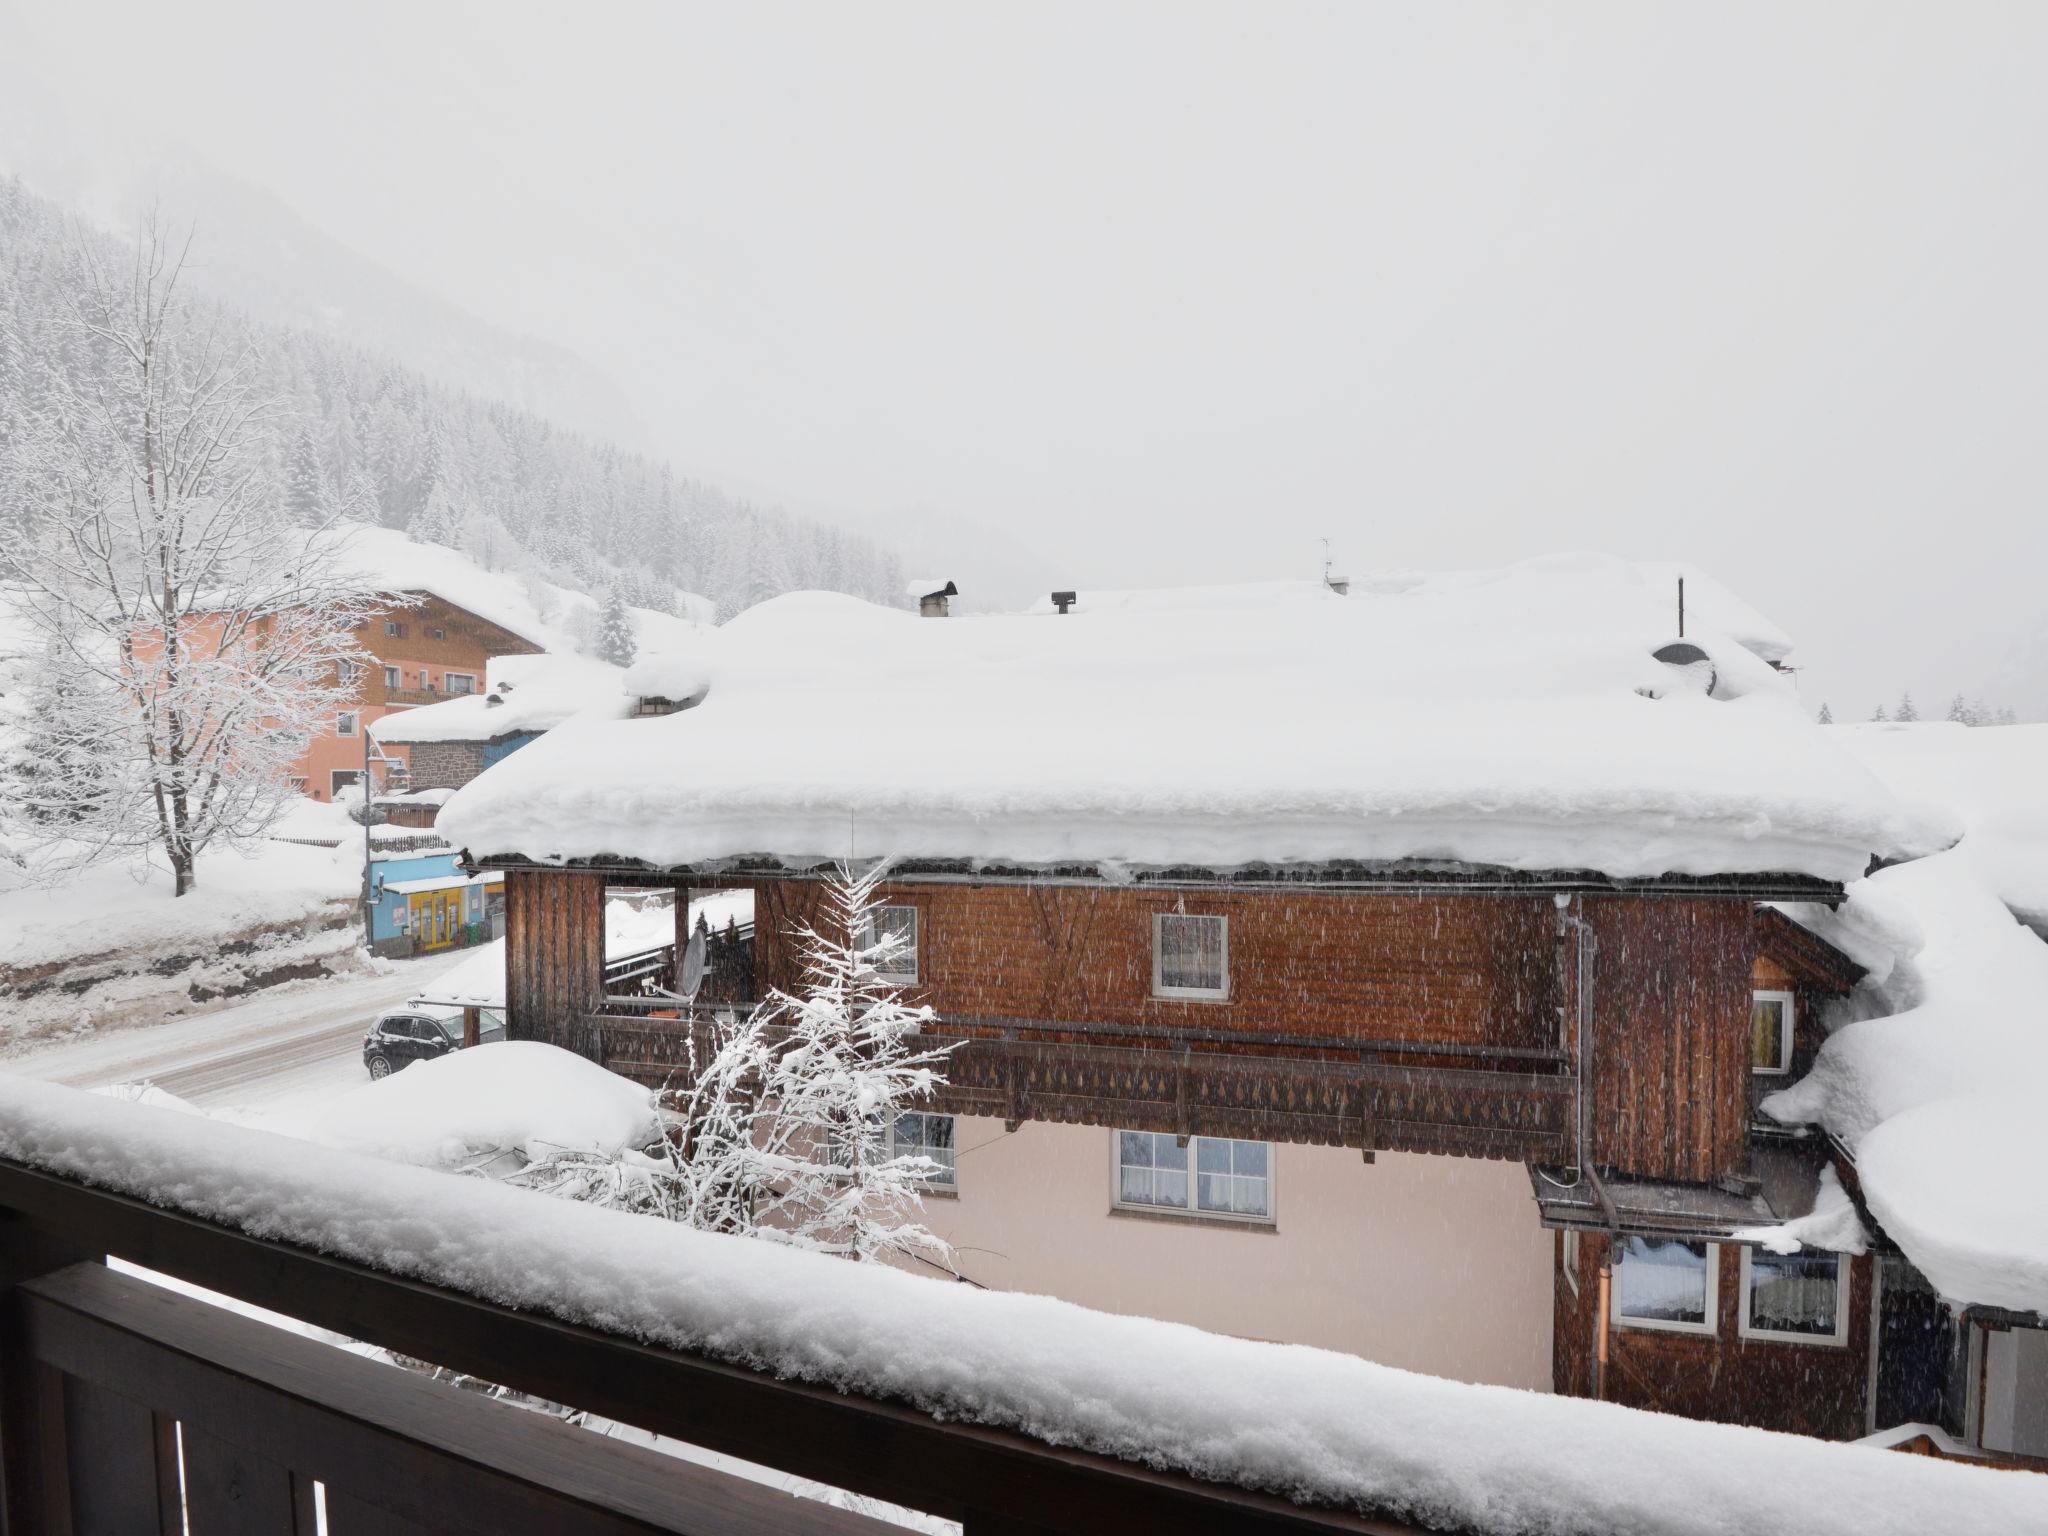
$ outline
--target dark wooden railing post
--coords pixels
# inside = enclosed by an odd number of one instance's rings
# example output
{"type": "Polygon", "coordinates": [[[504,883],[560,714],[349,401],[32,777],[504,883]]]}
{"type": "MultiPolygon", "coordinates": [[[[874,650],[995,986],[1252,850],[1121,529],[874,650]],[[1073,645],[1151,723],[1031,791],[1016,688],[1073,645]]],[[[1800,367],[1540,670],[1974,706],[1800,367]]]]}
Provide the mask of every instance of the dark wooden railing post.
{"type": "Polygon", "coordinates": [[[16,1286],[93,1256],[31,1226],[11,1213],[0,1209],[0,1532],[7,1536],[38,1536],[69,1531],[71,1524],[62,1377],[34,1358],[29,1350],[24,1317],[16,1286]]]}

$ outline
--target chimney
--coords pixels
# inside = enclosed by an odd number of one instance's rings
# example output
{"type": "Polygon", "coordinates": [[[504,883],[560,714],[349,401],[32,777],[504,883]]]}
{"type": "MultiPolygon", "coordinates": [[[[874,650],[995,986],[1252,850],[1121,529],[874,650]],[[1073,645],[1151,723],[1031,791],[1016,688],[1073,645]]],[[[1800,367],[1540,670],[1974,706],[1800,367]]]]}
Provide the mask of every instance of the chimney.
{"type": "Polygon", "coordinates": [[[1070,591],[1056,591],[1050,594],[1051,600],[1055,606],[1058,614],[1065,615],[1076,601],[1078,593],[1070,591]]]}
{"type": "Polygon", "coordinates": [[[943,618],[949,616],[949,598],[959,593],[953,581],[948,580],[941,584],[934,578],[912,582],[907,594],[917,598],[920,617],[943,618]]]}

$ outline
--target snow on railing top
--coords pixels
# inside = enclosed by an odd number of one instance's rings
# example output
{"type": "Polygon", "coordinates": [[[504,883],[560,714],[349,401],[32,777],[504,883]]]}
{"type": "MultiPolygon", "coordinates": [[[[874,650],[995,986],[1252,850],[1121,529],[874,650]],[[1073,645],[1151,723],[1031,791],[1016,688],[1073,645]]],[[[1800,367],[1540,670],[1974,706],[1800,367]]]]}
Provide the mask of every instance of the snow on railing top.
{"type": "Polygon", "coordinates": [[[1224,1338],[1184,1326],[1100,1313],[1048,1298],[981,1291],[740,1238],[718,1236],[461,1177],[354,1156],[245,1128],[0,1075],[0,1156],[233,1227],[591,1327],[1046,1440],[1313,1502],[1487,1532],[1642,1532],[1684,1536],[1789,1528],[1808,1536],[1866,1536],[1875,1529],[1938,1529],[1956,1536],[2048,1529],[2048,1479],[1407,1373],[1337,1353],[1224,1338]]]}

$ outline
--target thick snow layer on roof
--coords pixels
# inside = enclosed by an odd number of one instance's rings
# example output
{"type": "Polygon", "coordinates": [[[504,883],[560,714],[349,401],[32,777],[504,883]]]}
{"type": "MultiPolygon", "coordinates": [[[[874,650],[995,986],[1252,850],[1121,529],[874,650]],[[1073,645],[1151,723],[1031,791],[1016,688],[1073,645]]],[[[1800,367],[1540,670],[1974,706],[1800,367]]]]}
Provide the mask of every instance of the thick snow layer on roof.
{"type": "Polygon", "coordinates": [[[548,731],[586,709],[614,719],[627,711],[621,695],[622,669],[602,661],[577,655],[546,654],[489,659],[485,691],[391,713],[370,723],[371,736],[383,743],[484,742],[511,734],[548,731]]]}
{"type": "Polygon", "coordinates": [[[505,1041],[478,1046],[421,1062],[334,1099],[306,1126],[307,1137],[324,1145],[419,1165],[459,1169],[477,1158],[511,1151],[530,1162],[559,1151],[585,1151],[613,1155],[657,1140],[660,1131],[650,1091],[578,1055],[538,1041],[505,1041]]]}
{"type": "Polygon", "coordinates": [[[681,702],[698,698],[711,684],[710,650],[712,645],[707,636],[689,649],[654,653],[642,652],[625,671],[620,683],[621,691],[630,699],[649,697],[681,702]]]}
{"type": "MultiPolygon", "coordinates": [[[[1559,1397],[1427,1378],[1330,1351],[1249,1341],[1028,1295],[985,1291],[748,1239],[695,1232],[672,1223],[311,1145],[264,1132],[0,1075],[0,1155],[240,1229],[567,1320],[976,1423],[1320,1503],[1499,1533],[1571,1532],[1711,1536],[1785,1528],[1815,1536],[1925,1530],[1970,1536],[2048,1529],[2048,1479],[1559,1397]]],[[[442,1066],[513,1049],[502,1044],[464,1053],[442,1066]]]]}
{"type": "Polygon", "coordinates": [[[2048,853],[2048,823],[2039,804],[2048,776],[2048,727],[1840,726],[1831,730],[1901,791],[1947,803],[1967,828],[1955,849],[1855,883],[1839,913],[1805,913],[1802,918],[1872,970],[1852,1001],[1857,1018],[1832,1033],[1808,1078],[1764,1100],[1764,1110],[1785,1121],[1823,1124],[1850,1148],[1870,1211],[1942,1293],[1955,1301],[2048,1312],[2048,1115],[2048,945],[2013,915],[2024,901],[2038,914],[2048,853]]]}
{"type": "Polygon", "coordinates": [[[1689,624],[1722,679],[1714,698],[1651,656],[1676,624],[1663,592],[1621,561],[1575,556],[1487,572],[1361,580],[1345,598],[1301,582],[1177,590],[1060,615],[924,619],[829,593],[791,594],[748,610],[718,630],[707,699],[677,716],[566,725],[458,793],[439,825],[473,854],[559,859],[619,854],[668,865],[755,854],[805,861],[856,854],[1013,861],[1208,865],[1414,859],[1637,876],[1777,872],[1854,879],[1875,852],[1912,855],[1945,844],[1954,829],[1940,816],[1914,817],[1804,714],[1787,680],[1730,637],[1689,624]]]}
{"type": "MultiPolygon", "coordinates": [[[[600,606],[596,599],[541,580],[485,570],[459,551],[431,542],[415,541],[398,530],[352,524],[346,528],[347,561],[357,574],[386,592],[425,591],[478,615],[552,652],[571,653],[590,648],[600,606]]],[[[716,609],[709,601],[693,594],[678,594],[691,618],[636,607],[628,609],[639,645],[656,650],[685,646],[700,626],[711,621],[716,609]]]]}

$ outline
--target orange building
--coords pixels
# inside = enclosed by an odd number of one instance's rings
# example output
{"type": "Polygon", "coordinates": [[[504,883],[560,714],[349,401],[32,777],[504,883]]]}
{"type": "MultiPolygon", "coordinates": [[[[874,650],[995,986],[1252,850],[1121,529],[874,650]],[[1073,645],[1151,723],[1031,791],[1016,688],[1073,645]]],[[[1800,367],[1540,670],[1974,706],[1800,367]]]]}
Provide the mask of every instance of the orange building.
{"type": "MultiPolygon", "coordinates": [[[[488,657],[540,653],[544,645],[432,593],[414,589],[417,605],[374,612],[360,628],[360,644],[373,660],[358,679],[357,702],[336,712],[326,729],[314,736],[295,768],[295,781],[313,799],[330,800],[338,789],[357,782],[364,768],[367,725],[387,714],[482,690],[488,657]]],[[[374,781],[384,784],[406,760],[407,747],[370,744],[370,762],[374,781]]]]}

